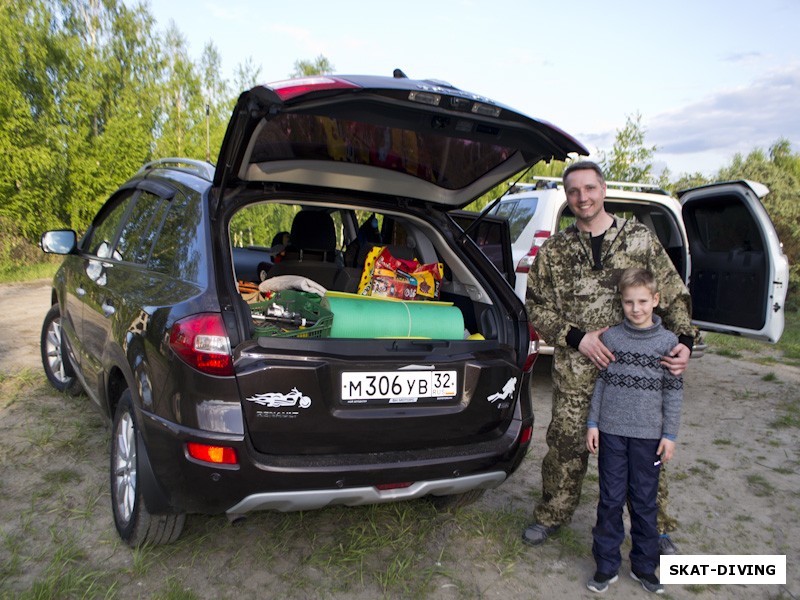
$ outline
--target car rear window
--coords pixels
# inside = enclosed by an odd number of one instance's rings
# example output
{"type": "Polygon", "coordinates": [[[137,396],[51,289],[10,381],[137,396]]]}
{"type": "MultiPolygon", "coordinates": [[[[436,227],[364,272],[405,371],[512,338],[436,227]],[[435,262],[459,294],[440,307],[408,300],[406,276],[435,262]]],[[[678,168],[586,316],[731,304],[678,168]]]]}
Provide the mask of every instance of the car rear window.
{"type": "Polygon", "coordinates": [[[516,242],[534,215],[538,204],[538,197],[531,197],[501,202],[489,213],[498,216],[505,217],[509,223],[510,232],[512,243],[516,242]]]}
{"type": "MultiPolygon", "coordinates": [[[[411,175],[447,189],[460,189],[467,186],[511,157],[516,150],[501,145],[426,131],[416,131],[358,121],[308,114],[282,113],[265,123],[258,135],[250,159],[251,163],[286,160],[315,160],[344,162],[379,167],[411,175]]],[[[450,128],[458,134],[460,125],[465,136],[474,136],[479,125],[465,118],[463,125],[450,123],[449,118],[441,117],[449,122],[441,124],[441,129],[450,128]]]]}

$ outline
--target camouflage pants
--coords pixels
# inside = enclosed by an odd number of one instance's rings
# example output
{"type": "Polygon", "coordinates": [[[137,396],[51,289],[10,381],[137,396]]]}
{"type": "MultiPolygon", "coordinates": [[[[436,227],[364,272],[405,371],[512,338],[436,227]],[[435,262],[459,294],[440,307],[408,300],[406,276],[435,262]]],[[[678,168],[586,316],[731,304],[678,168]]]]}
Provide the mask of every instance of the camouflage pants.
{"type": "MultiPolygon", "coordinates": [[[[573,386],[562,386],[573,389],[561,389],[558,376],[554,371],[554,385],[552,417],[546,436],[548,451],[542,463],[542,498],[534,511],[534,521],[547,526],[566,524],[570,521],[580,499],[582,484],[587,468],[589,454],[585,446],[586,423],[596,370],[587,360],[590,369],[583,365],[573,364],[574,369],[569,372],[569,384],[583,378],[582,385],[577,391],[573,386]],[[592,384],[587,386],[589,378],[592,384]]],[[[667,514],[668,489],[666,471],[662,465],[657,498],[658,511],[657,526],[659,533],[666,533],[677,529],[678,521],[667,514]]]]}

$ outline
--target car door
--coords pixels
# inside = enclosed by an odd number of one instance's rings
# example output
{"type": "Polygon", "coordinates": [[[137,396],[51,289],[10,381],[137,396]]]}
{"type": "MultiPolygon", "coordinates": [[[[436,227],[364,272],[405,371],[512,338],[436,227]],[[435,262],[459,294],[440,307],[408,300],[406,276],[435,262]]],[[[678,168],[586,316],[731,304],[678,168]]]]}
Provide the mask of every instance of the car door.
{"type": "Polygon", "coordinates": [[[784,308],[789,278],[789,265],[776,232],[761,200],[770,191],[763,184],[744,180],[709,185],[678,192],[689,241],[691,260],[689,287],[692,297],[694,322],[700,329],[738,335],[777,343],[784,329],[784,308]]]}
{"type": "Polygon", "coordinates": [[[482,216],[477,212],[462,210],[449,211],[450,215],[485,254],[511,285],[514,285],[515,279],[514,264],[511,251],[511,238],[508,220],[504,217],[489,215],[482,216]],[[478,225],[472,224],[480,217],[478,225]]]}
{"type": "MultiPolygon", "coordinates": [[[[138,265],[146,262],[163,213],[161,186],[148,182],[141,182],[136,189],[123,190],[109,201],[90,232],[83,275],[81,300],[83,305],[80,335],[81,339],[81,367],[87,392],[95,398],[103,397],[104,377],[104,361],[116,322],[125,322],[127,317],[120,319],[117,313],[128,305],[139,306],[133,299],[141,288],[147,288],[149,281],[140,277],[138,265]]],[[[174,195],[174,191],[168,190],[167,196],[174,195]]]]}

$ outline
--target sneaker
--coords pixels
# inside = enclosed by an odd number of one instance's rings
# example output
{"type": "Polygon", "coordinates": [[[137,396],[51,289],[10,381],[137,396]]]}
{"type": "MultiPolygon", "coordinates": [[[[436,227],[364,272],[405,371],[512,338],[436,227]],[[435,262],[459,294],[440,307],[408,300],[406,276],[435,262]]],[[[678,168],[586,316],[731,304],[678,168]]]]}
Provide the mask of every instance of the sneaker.
{"type": "Polygon", "coordinates": [[[618,574],[611,575],[597,571],[592,578],[587,584],[587,588],[593,592],[604,593],[608,588],[610,584],[616,582],[618,579],[618,574]]]}
{"type": "Polygon", "coordinates": [[[530,524],[523,533],[522,539],[525,544],[532,546],[537,546],[545,542],[549,537],[560,529],[560,526],[545,526],[538,523],[530,524]]]}
{"type": "Polygon", "coordinates": [[[673,542],[668,534],[661,534],[659,538],[659,551],[660,555],[675,555],[680,554],[677,545],[673,542]]]}
{"type": "Polygon", "coordinates": [[[630,574],[631,578],[641,583],[642,586],[646,591],[657,594],[664,594],[664,586],[659,581],[658,577],[654,574],[644,574],[631,571],[630,574]]]}

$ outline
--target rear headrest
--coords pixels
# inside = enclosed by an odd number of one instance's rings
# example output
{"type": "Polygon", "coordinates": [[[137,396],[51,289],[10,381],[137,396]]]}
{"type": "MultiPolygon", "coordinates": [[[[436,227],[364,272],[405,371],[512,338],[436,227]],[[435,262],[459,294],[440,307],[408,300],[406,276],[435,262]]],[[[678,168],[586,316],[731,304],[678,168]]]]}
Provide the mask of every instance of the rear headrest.
{"type": "Polygon", "coordinates": [[[304,250],[334,251],[336,247],[336,239],[334,221],[328,213],[312,210],[302,210],[294,216],[291,231],[291,246],[304,250]]]}

